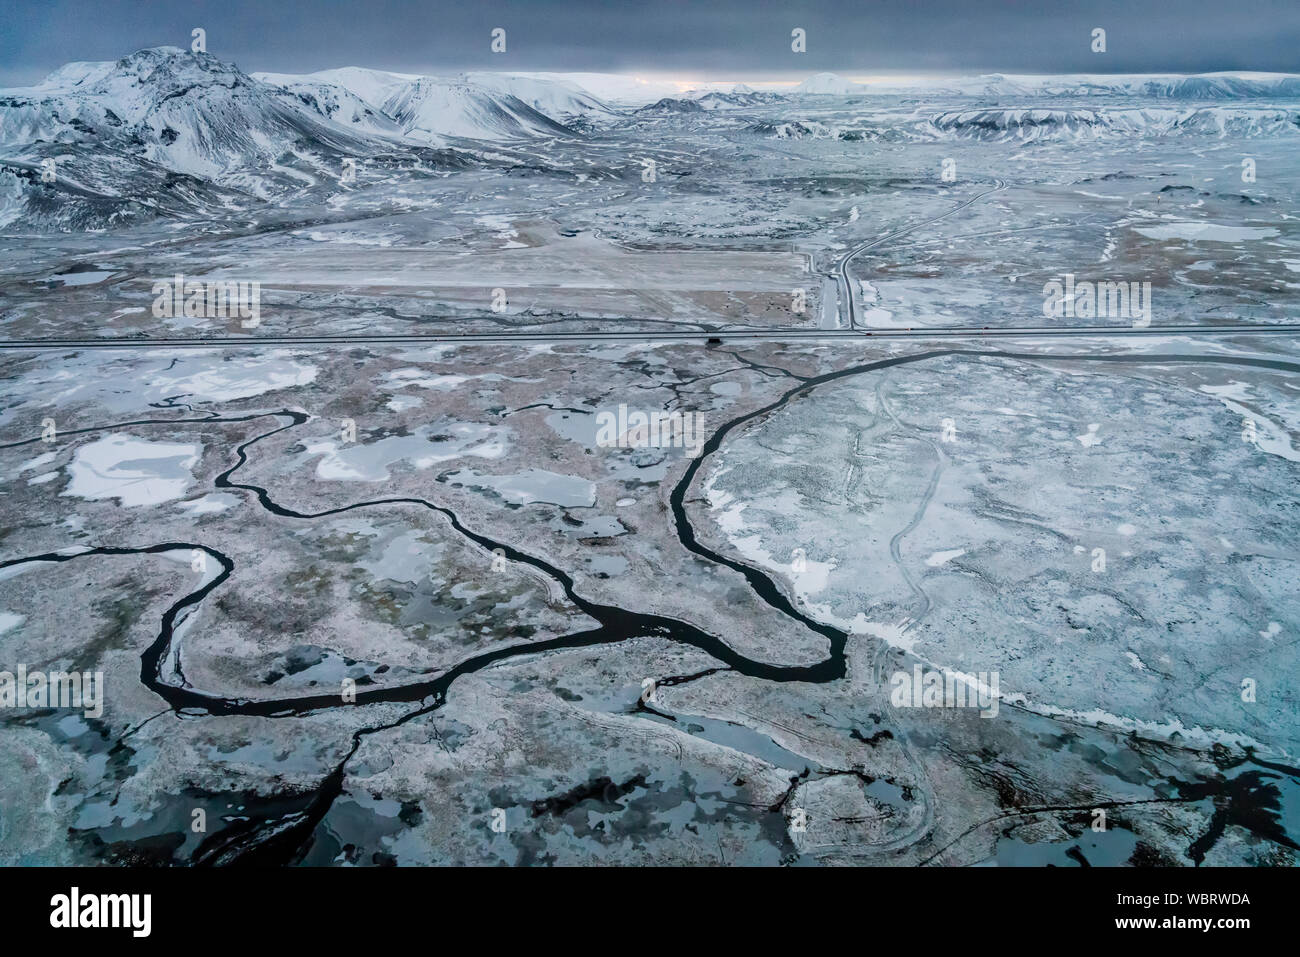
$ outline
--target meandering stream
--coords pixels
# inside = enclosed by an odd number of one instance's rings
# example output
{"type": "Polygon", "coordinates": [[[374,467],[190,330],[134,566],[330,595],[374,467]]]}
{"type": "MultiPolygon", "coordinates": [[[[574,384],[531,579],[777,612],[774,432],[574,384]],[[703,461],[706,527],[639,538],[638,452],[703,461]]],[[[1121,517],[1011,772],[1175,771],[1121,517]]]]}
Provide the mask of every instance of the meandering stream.
{"type": "MultiPolygon", "coordinates": [[[[741,574],[758,597],[781,615],[826,638],[829,650],[822,660],[812,665],[785,665],[744,656],[721,639],[683,620],[596,602],[578,593],[571,575],[544,559],[465,526],[453,510],[418,497],[379,498],[315,512],[298,511],[276,502],[268,489],[235,478],[253,446],[310,420],[308,413],[290,410],[233,416],[212,415],[185,419],[142,419],[62,433],[72,435],[134,427],[243,422],[269,417],[284,422],[238,445],[235,462],[214,479],[215,488],[251,492],[266,511],[283,518],[308,521],[363,509],[413,507],[436,511],[461,536],[489,553],[500,552],[510,561],[527,565],[557,583],[573,606],[598,623],[596,627],[546,640],[499,648],[469,657],[435,678],[397,685],[356,690],[355,703],[344,702],[339,692],[268,698],[227,697],[189,686],[179,675],[165,676],[163,664],[173,656],[176,627],[233,574],[234,559],[203,543],[170,542],[134,547],[105,546],[42,553],[0,562],[0,570],[30,563],[63,563],[92,557],[155,554],[182,549],[202,551],[220,566],[220,571],[170,606],[163,616],[158,637],[141,653],[141,682],[175,710],[190,715],[247,715],[271,718],[291,717],[333,708],[397,702],[419,705],[396,720],[355,730],[350,750],[323,782],[308,808],[262,827],[244,827],[215,833],[201,846],[194,863],[293,863],[304,855],[314,831],[343,789],[347,766],[366,736],[390,729],[441,707],[451,686],[459,678],[517,656],[621,642],[638,637],[658,637],[694,647],[745,676],[767,681],[827,683],[845,677],[848,633],[804,615],[769,574],[714,550],[698,539],[684,504],[701,469],[728,437],[817,388],[844,378],[948,356],[987,357],[1049,362],[1214,363],[1300,373],[1300,364],[1279,360],[1200,354],[1048,355],[991,350],[943,349],[880,359],[802,380],[770,403],[726,422],[707,439],[699,456],[692,459],[668,497],[679,542],[692,554],[741,574]]],[[[35,438],[2,446],[8,448],[40,441],[35,438]]]]}

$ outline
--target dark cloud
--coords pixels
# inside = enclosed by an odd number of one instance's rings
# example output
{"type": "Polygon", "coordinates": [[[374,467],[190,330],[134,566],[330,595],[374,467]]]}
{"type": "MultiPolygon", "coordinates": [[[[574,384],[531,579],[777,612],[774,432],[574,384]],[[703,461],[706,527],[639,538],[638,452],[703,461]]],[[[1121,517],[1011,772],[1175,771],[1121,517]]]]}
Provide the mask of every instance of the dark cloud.
{"type": "Polygon", "coordinates": [[[1295,0],[1100,0],[1019,2],[984,0],[827,0],[802,4],[733,0],[512,0],[356,0],[349,2],[290,0],[189,0],[180,4],[133,0],[6,0],[0,19],[0,84],[32,82],[68,60],[113,59],[139,48],[167,44],[188,47],[192,27],[206,28],[209,51],[248,70],[305,71],[344,65],[361,65],[407,72],[445,72],[463,70],[647,71],[705,76],[799,77],[821,70],[858,74],[894,72],[1191,72],[1222,70],[1300,71],[1300,3],[1295,0]],[[493,27],[507,29],[507,53],[493,56],[488,47],[493,27]],[[1107,29],[1107,53],[1092,54],[1088,37],[1095,26],[1107,29]],[[790,30],[797,26],[808,31],[807,53],[790,52],[790,30]]]}

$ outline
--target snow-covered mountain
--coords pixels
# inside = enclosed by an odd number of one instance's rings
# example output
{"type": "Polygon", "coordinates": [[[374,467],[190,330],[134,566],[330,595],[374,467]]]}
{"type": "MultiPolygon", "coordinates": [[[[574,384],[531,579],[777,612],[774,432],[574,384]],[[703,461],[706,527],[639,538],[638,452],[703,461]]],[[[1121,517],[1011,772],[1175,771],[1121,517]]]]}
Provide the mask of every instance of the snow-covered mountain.
{"type": "Polygon", "coordinates": [[[1214,73],[1193,75],[1073,75],[1045,76],[995,74],[958,83],[956,89],[961,92],[998,96],[1073,97],[1108,96],[1132,96],[1148,98],[1205,101],[1274,97],[1289,98],[1300,96],[1300,75],[1260,73],[1214,73]]]}
{"type": "Polygon", "coordinates": [[[832,125],[805,117],[788,116],[781,120],[764,119],[744,127],[745,132],[773,139],[838,139],[846,141],[894,142],[928,142],[965,139],[998,142],[1084,141],[1114,137],[1145,138],[1183,136],[1245,139],[1300,136],[1300,110],[1278,106],[1235,106],[1144,107],[1119,105],[1093,108],[1069,107],[1022,107],[913,112],[904,117],[893,113],[859,114],[850,121],[832,125]]]}
{"type": "Polygon", "coordinates": [[[1116,135],[1139,135],[1147,137],[1185,134],[1189,135],[1248,138],[1300,134],[1300,111],[1281,108],[1215,106],[1182,108],[1133,108],[1075,109],[1023,108],[950,111],[937,114],[928,122],[938,138],[961,138],[1026,141],[1070,139],[1088,139],[1116,135]]]}
{"type": "Polygon", "coordinates": [[[500,140],[573,133],[570,122],[613,117],[617,113],[597,98],[571,83],[513,74],[470,73],[447,77],[400,74],[349,67],[303,75],[259,73],[254,78],[322,100],[329,99],[328,90],[336,90],[335,97],[347,95],[392,121],[399,133],[423,143],[442,143],[447,137],[500,140]]]}
{"type": "Polygon", "coordinates": [[[706,91],[691,91],[686,97],[665,97],[636,111],[639,114],[656,114],[695,113],[718,110],[739,109],[764,105],[780,101],[782,96],[770,93],[744,92],[724,92],[713,90],[706,91]]]}
{"type": "MultiPolygon", "coordinates": [[[[105,228],[159,215],[182,216],[201,210],[231,211],[304,190],[336,188],[345,157],[374,156],[405,148],[394,125],[394,139],[382,138],[383,117],[365,117],[365,105],[340,97],[328,101],[261,83],[211,55],[163,47],[143,50],[113,62],[68,64],[34,87],[0,91],[0,226],[19,221],[30,228],[78,229],[105,228]]],[[[464,165],[464,160],[448,156],[449,165],[464,165]]]]}
{"type": "Polygon", "coordinates": [[[855,95],[867,92],[868,87],[845,79],[833,73],[824,72],[813,75],[796,86],[792,92],[798,95],[834,95],[838,96],[855,95]]]}
{"type": "Polygon", "coordinates": [[[143,50],[116,61],[66,64],[36,86],[0,92],[0,148],[43,142],[74,143],[92,141],[122,146],[169,169],[215,180],[232,168],[255,164],[272,165],[287,149],[361,153],[372,152],[371,136],[439,143],[450,137],[501,139],[571,133],[562,121],[575,117],[615,114],[607,105],[572,85],[511,75],[476,74],[454,78],[416,77],[351,68],[306,75],[258,74],[251,76],[209,54],[162,47],[143,50]]]}
{"type": "Polygon", "coordinates": [[[304,75],[270,74],[261,73],[253,74],[256,78],[281,85],[297,83],[326,83],[341,87],[376,109],[382,109],[383,104],[400,89],[419,79],[420,74],[404,74],[351,66],[342,68],[330,69],[304,75]]]}
{"type": "MultiPolygon", "coordinates": [[[[823,72],[782,93],[757,91],[743,84],[684,82],[582,74],[626,103],[657,90],[660,100],[640,109],[614,107],[582,86],[578,75],[472,73],[438,77],[347,67],[303,75],[249,74],[208,54],[160,46],[110,61],[68,63],[31,88],[0,90],[0,226],[20,222],[31,228],[106,228],[149,216],[238,211],[260,204],[296,202],[309,195],[316,204],[355,184],[341,179],[349,157],[362,161],[363,177],[397,183],[471,165],[517,162],[509,154],[535,139],[580,137],[593,128],[679,116],[688,124],[740,123],[753,136],[897,142],[971,138],[998,141],[1078,140],[1116,135],[1242,137],[1296,136],[1299,125],[1300,75],[1241,73],[1188,76],[1030,76],[997,74],[965,78],[923,78],[865,85],[823,72]],[[851,115],[821,97],[854,97],[851,115]],[[50,160],[58,167],[55,179],[41,180],[50,160]],[[742,118],[710,116],[717,111],[742,111],[742,118]],[[482,140],[498,144],[493,151],[476,148],[482,140]]],[[[544,151],[532,150],[532,165],[545,164],[544,151]]]]}
{"type": "Polygon", "coordinates": [[[571,84],[541,79],[485,74],[444,79],[347,68],[310,75],[247,74],[209,54],[159,46],[112,61],[69,63],[33,87],[0,91],[0,223],[19,221],[58,228],[102,227],[157,214],[181,214],[215,206],[228,210],[307,191],[328,193],[342,188],[341,175],[348,157],[361,160],[376,175],[387,165],[431,171],[481,162],[459,148],[463,140],[511,141],[542,136],[578,136],[568,122],[617,117],[605,104],[571,84]],[[41,183],[42,164],[54,160],[58,176],[41,183]]]}
{"type": "Polygon", "coordinates": [[[510,75],[520,78],[542,80],[556,83],[576,89],[608,106],[627,107],[638,107],[666,96],[681,96],[681,87],[677,83],[660,80],[647,79],[628,75],[584,72],[563,73],[553,72],[525,72],[510,75]]]}
{"type": "Polygon", "coordinates": [[[780,101],[783,97],[778,94],[748,90],[734,90],[730,92],[709,92],[697,97],[697,101],[706,109],[733,109],[759,106],[780,101]]]}
{"type": "Polygon", "coordinates": [[[432,77],[422,77],[397,90],[383,105],[384,111],[398,123],[406,137],[429,143],[443,143],[446,137],[484,139],[515,139],[535,136],[574,135],[572,129],[536,110],[513,95],[497,93],[464,83],[452,83],[432,77]]]}
{"type": "Polygon", "coordinates": [[[692,99],[711,93],[738,94],[755,93],[754,89],[743,83],[717,81],[687,84],[680,80],[640,77],[621,74],[536,72],[509,74],[515,77],[550,81],[579,90],[585,95],[593,97],[608,108],[635,109],[663,99],[692,99]]]}
{"type": "Polygon", "coordinates": [[[587,112],[608,112],[608,108],[578,88],[556,82],[506,74],[463,74],[445,77],[395,73],[358,67],[347,67],[304,74],[255,73],[253,78],[293,91],[334,91],[354,98],[390,120],[399,133],[411,129],[422,142],[447,136],[490,139],[527,137],[539,133],[554,134],[556,123],[587,112]]]}
{"type": "Polygon", "coordinates": [[[832,95],[839,96],[923,94],[980,97],[1134,97],[1196,101],[1300,97],[1300,74],[1234,72],[1187,75],[1167,74],[1081,74],[1039,75],[993,74],[974,76],[921,76],[857,83],[831,73],[817,73],[791,89],[793,95],[832,95]]]}
{"type": "Polygon", "coordinates": [[[746,132],[777,139],[825,139],[839,136],[842,131],[812,120],[790,120],[783,122],[778,122],[763,120],[745,127],[746,132]]]}
{"type": "Polygon", "coordinates": [[[368,149],[365,140],[354,132],[208,54],[163,47],[138,52],[111,63],[78,63],[59,69],[39,86],[0,93],[0,147],[7,149],[33,143],[83,144],[132,154],[170,170],[216,180],[235,168],[257,165],[272,167],[291,149],[303,151],[360,152],[368,149]]]}
{"type": "Polygon", "coordinates": [[[616,111],[600,99],[573,83],[521,75],[479,72],[464,75],[463,82],[496,93],[514,97],[550,118],[566,121],[580,118],[593,119],[616,115],[616,111]]]}
{"type": "Polygon", "coordinates": [[[639,114],[665,114],[698,113],[705,112],[706,107],[697,100],[690,98],[684,98],[664,97],[656,102],[643,107],[636,111],[639,114]]]}
{"type": "Polygon", "coordinates": [[[253,78],[274,87],[279,95],[293,97],[299,104],[332,121],[367,134],[400,138],[403,132],[399,124],[379,107],[359,96],[343,85],[305,77],[277,74],[252,74],[253,78]]]}
{"type": "Polygon", "coordinates": [[[66,64],[35,87],[0,90],[0,224],[21,221],[38,228],[101,228],[156,215],[182,215],[205,209],[231,210],[305,191],[338,190],[347,157],[374,159],[404,154],[427,170],[464,167],[472,160],[451,150],[434,151],[405,139],[398,123],[338,86],[277,86],[259,81],[211,55],[162,47],[143,50],[112,62],[66,64]],[[48,182],[40,180],[45,163],[53,162],[56,175],[48,182]]]}
{"type": "Polygon", "coordinates": [[[1051,75],[991,74],[972,76],[917,76],[873,81],[868,84],[855,84],[832,74],[818,74],[794,89],[803,93],[848,95],[914,95],[1022,98],[1133,97],[1201,101],[1266,98],[1295,98],[1300,96],[1300,74],[1245,72],[1189,74],[1055,74],[1051,75]]]}

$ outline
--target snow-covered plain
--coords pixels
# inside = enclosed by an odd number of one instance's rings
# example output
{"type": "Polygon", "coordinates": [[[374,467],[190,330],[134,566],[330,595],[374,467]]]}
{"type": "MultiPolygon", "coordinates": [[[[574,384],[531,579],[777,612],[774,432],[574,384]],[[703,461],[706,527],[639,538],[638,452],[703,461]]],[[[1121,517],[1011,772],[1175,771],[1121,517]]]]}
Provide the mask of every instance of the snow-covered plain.
{"type": "Polygon", "coordinates": [[[0,714],[0,779],[30,784],[1,790],[0,862],[230,862],[296,833],[289,859],[310,863],[1077,863],[1294,864],[1297,839],[1300,375],[1292,327],[1300,310],[1300,83],[1291,75],[874,78],[825,75],[786,85],[557,74],[407,75],[353,66],[300,75],[244,72],[218,58],[159,47],[106,63],[69,64],[38,86],[0,94],[0,497],[0,659],[103,668],[110,688],[100,724],[0,714]],[[253,329],[215,314],[155,315],[156,282],[258,281],[262,322],[253,329]],[[712,449],[598,442],[600,412],[695,412],[712,449]],[[1045,317],[1046,285],[1070,284],[1150,283],[1151,328],[1097,308],[1045,317]],[[891,676],[919,668],[993,698],[997,708],[917,707],[890,697],[891,676]],[[141,681],[141,658],[161,637],[174,624],[155,687],[141,681]],[[193,693],[182,721],[154,719],[178,692],[193,693]],[[342,785],[315,821],[313,799],[341,767],[342,785]],[[188,829],[195,806],[207,808],[214,843],[188,829]],[[1107,835],[1091,835],[1089,809],[1112,807],[1107,835]],[[8,348],[35,337],[65,340],[36,350],[8,348]],[[334,703],[350,681],[358,703],[334,703]]]}

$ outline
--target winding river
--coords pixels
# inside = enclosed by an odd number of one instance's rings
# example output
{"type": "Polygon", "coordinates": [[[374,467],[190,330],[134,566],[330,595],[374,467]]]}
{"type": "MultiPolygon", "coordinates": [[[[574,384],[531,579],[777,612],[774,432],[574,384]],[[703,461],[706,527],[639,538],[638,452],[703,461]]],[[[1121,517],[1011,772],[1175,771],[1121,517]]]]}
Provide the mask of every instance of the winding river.
{"type": "MultiPolygon", "coordinates": [[[[759,569],[714,551],[698,539],[684,502],[704,464],[728,437],[817,388],[845,378],[949,356],[987,357],[1043,362],[1097,362],[1149,364],[1216,363],[1300,374],[1300,364],[1281,360],[1199,354],[1047,355],[996,350],[942,349],[885,358],[802,379],[767,405],[730,420],[712,434],[671,491],[670,502],[678,541],[691,553],[741,574],[756,595],[771,608],[828,640],[828,655],[816,664],[793,666],[752,659],[734,650],[725,641],[677,618],[634,611],[589,600],[577,592],[572,576],[549,562],[465,526],[451,509],[416,497],[379,498],[315,512],[301,512],[277,503],[266,488],[235,479],[253,445],[310,421],[307,413],[289,410],[234,416],[211,415],[182,419],[142,419],[62,433],[70,436],[140,426],[243,422],[270,417],[283,423],[238,445],[235,463],[214,478],[215,488],[251,492],[265,510],[284,519],[313,520],[363,509],[410,506],[438,512],[458,534],[490,553],[498,551],[511,561],[527,565],[556,582],[573,605],[598,623],[597,627],[538,642],[504,647],[469,657],[437,677],[400,685],[357,690],[355,703],[344,703],[339,692],[264,699],[225,697],[190,687],[179,675],[164,676],[164,663],[172,656],[176,627],[230,577],[236,564],[230,557],[202,543],[169,542],[137,547],[98,547],[50,552],[0,562],[0,570],[31,563],[62,563],[97,556],[147,555],[179,550],[200,550],[220,565],[220,571],[166,609],[158,636],[141,654],[140,680],[175,712],[191,715],[244,715],[271,718],[291,717],[336,708],[395,702],[419,705],[396,720],[355,730],[348,753],[322,782],[308,808],[270,825],[229,829],[210,836],[195,855],[196,864],[289,864],[300,860],[310,845],[312,834],[343,789],[348,764],[366,736],[396,727],[441,707],[452,684],[461,677],[517,656],[622,642],[637,637],[659,637],[696,648],[745,676],[766,681],[827,683],[845,677],[848,633],[803,614],[773,579],[759,569]]],[[[39,437],[0,446],[10,448],[40,441],[39,437]]]]}

